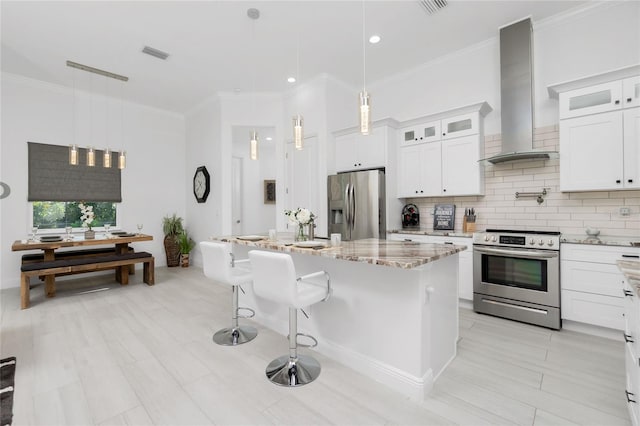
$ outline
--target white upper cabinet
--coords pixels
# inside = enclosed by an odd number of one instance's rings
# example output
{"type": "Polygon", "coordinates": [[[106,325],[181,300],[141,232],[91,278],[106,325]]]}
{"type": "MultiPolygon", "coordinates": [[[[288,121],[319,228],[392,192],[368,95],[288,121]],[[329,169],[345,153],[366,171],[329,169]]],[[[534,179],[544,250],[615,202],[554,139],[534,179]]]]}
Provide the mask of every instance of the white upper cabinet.
{"type": "Polygon", "coordinates": [[[402,129],[401,133],[402,137],[401,142],[401,146],[403,146],[420,143],[437,141],[441,139],[440,121],[435,121],[402,129]]]}
{"type": "Polygon", "coordinates": [[[560,94],[559,98],[560,102],[560,119],[563,119],[604,112],[620,109],[622,104],[622,81],[611,82],[574,90],[560,94]]]}
{"type": "Polygon", "coordinates": [[[465,114],[444,119],[441,122],[442,139],[448,139],[471,135],[478,134],[479,130],[478,126],[479,122],[479,114],[474,112],[475,113],[465,114]]]}
{"type": "Polygon", "coordinates": [[[640,66],[633,66],[607,73],[549,87],[550,96],[559,98],[560,160],[560,189],[565,192],[639,189],[640,185],[640,78],[640,66]]]}
{"type": "Polygon", "coordinates": [[[425,117],[422,123],[412,120],[400,130],[398,170],[400,174],[398,181],[398,196],[402,198],[419,197],[476,195],[484,195],[484,171],[479,162],[484,150],[483,117],[492,110],[486,102],[425,117]]]}
{"type": "Polygon", "coordinates": [[[640,76],[628,78],[623,80],[623,107],[631,107],[640,106],[640,76]]]}
{"type": "Polygon", "coordinates": [[[361,170],[386,167],[387,157],[387,129],[384,125],[379,127],[374,127],[369,135],[365,136],[357,132],[335,136],[335,143],[336,172],[361,170]]]}
{"type": "Polygon", "coordinates": [[[623,140],[622,115],[616,111],[581,117],[560,121],[560,181],[562,191],[607,190],[617,189],[623,186],[623,140]]]}

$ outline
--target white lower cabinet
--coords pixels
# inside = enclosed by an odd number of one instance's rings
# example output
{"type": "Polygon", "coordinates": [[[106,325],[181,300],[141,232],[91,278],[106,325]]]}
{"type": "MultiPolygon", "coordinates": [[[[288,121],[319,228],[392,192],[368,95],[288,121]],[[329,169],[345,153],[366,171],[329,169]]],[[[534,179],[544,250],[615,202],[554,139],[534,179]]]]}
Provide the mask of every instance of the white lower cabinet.
{"type": "Polygon", "coordinates": [[[562,243],[561,248],[561,307],[562,319],[574,321],[620,330],[624,330],[624,298],[623,288],[624,276],[619,270],[616,264],[616,260],[623,260],[628,256],[636,256],[640,254],[640,249],[620,246],[596,246],[581,244],[572,244],[562,243]]]}
{"type": "Polygon", "coordinates": [[[625,360],[626,382],[625,393],[632,425],[638,426],[640,421],[640,298],[637,291],[634,289],[625,281],[624,286],[624,308],[625,326],[624,330],[625,346],[625,360]]]}
{"type": "Polygon", "coordinates": [[[465,245],[468,249],[459,253],[458,288],[458,298],[473,301],[473,253],[472,238],[460,237],[430,236],[431,235],[399,234],[388,234],[387,239],[397,241],[411,241],[425,243],[450,244],[459,245],[465,245]]]}

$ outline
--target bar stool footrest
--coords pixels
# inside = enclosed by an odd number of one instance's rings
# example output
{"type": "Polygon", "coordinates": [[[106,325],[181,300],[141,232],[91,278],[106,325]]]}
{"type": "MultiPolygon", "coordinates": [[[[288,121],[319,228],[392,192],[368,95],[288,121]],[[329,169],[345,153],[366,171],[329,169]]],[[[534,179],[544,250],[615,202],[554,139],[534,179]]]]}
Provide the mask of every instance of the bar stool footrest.
{"type": "Polygon", "coordinates": [[[245,319],[249,318],[253,318],[255,315],[255,310],[252,309],[247,307],[238,307],[236,312],[237,318],[245,318],[245,319]],[[242,310],[251,312],[247,315],[242,315],[238,313],[242,310]]]}
{"type": "MultiPolygon", "coordinates": [[[[310,348],[315,348],[318,344],[318,342],[316,338],[311,335],[306,334],[302,333],[297,333],[296,336],[296,343],[297,347],[310,348]],[[311,339],[313,343],[312,344],[308,344],[300,343],[298,340],[298,336],[307,337],[305,338],[311,339]]],[[[290,336],[288,334],[287,338],[288,340],[290,336]]]]}

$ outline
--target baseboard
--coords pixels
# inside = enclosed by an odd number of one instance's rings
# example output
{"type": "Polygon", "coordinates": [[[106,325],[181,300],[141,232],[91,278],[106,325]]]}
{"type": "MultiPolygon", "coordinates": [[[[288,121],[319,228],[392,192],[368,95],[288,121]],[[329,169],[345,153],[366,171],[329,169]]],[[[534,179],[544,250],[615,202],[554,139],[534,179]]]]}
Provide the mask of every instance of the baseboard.
{"type": "Polygon", "coordinates": [[[346,366],[367,376],[387,386],[396,391],[416,400],[422,400],[429,394],[433,387],[434,381],[432,369],[428,369],[423,377],[418,377],[407,373],[397,368],[348,349],[329,341],[322,341],[315,350],[346,366]]]}

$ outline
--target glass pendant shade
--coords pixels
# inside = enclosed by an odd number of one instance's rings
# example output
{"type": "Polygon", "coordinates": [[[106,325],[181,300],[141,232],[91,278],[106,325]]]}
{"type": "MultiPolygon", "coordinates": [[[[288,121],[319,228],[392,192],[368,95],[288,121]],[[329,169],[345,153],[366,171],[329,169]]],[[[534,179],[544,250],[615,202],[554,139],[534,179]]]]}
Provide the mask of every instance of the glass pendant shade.
{"type": "Polygon", "coordinates": [[[360,133],[363,135],[368,135],[370,132],[371,123],[370,108],[370,96],[366,91],[362,91],[359,95],[360,122],[360,133]]]}
{"type": "Polygon", "coordinates": [[[107,148],[104,150],[103,161],[103,167],[106,168],[111,168],[112,164],[111,159],[112,159],[111,154],[111,152],[109,148],[107,148]]]}
{"type": "Polygon", "coordinates": [[[258,136],[256,131],[251,131],[250,134],[250,159],[253,160],[257,160],[258,158],[258,136]]]}
{"type": "Polygon", "coordinates": [[[93,147],[88,147],[87,150],[86,165],[90,167],[94,167],[95,165],[95,151],[93,147]]]}
{"type": "Polygon", "coordinates": [[[293,127],[294,143],[295,149],[300,150],[304,149],[303,148],[304,135],[303,128],[303,117],[299,114],[293,117],[293,127]]]}
{"type": "Polygon", "coordinates": [[[74,166],[79,164],[79,157],[78,146],[75,144],[69,146],[69,164],[74,166]]]}
{"type": "Polygon", "coordinates": [[[122,169],[126,168],[126,151],[121,150],[119,153],[118,158],[118,168],[122,170],[122,169]]]}

